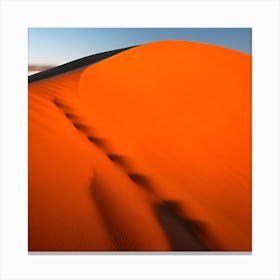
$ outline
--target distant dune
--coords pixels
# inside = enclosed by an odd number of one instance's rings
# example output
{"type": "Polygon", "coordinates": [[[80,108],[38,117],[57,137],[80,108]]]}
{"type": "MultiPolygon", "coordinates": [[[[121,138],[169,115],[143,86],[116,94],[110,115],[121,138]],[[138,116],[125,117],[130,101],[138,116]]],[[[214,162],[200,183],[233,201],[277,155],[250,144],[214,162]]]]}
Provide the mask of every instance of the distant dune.
{"type": "Polygon", "coordinates": [[[94,64],[29,84],[28,175],[29,190],[28,197],[28,235],[29,251],[252,251],[251,227],[251,56],[225,48],[199,43],[180,41],[162,41],[135,47],[121,52],[94,64]]]}
{"type": "Polygon", "coordinates": [[[55,67],[55,65],[28,65],[28,75],[32,75],[39,72],[55,67]]]}

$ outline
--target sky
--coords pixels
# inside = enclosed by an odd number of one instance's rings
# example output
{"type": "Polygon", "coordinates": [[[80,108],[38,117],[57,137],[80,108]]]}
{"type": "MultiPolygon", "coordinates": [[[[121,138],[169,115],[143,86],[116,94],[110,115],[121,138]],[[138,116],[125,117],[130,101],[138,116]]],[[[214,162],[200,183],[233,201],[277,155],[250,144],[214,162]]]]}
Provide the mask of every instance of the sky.
{"type": "Polygon", "coordinates": [[[156,41],[167,40],[182,40],[206,43],[233,49],[247,54],[251,54],[251,28],[29,28],[28,46],[29,56],[29,65],[60,65],[74,60],[80,58],[97,53],[156,41]]]}

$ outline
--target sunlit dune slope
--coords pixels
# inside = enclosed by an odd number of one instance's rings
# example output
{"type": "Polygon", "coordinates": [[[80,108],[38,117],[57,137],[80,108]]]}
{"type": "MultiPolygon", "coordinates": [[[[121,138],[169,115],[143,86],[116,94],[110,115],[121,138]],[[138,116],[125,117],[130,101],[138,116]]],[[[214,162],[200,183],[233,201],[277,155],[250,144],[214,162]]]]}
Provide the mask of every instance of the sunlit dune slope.
{"type": "Polygon", "coordinates": [[[251,251],[251,56],[216,46],[180,41],[164,41],[135,47],[92,65],[50,78],[29,84],[29,251],[157,251],[180,250],[251,251]]]}

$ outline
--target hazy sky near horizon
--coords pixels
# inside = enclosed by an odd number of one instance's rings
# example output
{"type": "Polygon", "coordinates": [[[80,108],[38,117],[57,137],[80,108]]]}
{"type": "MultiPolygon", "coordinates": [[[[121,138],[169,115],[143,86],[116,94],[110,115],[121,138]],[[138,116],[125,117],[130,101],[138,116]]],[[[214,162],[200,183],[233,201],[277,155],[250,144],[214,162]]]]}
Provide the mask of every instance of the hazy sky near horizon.
{"type": "Polygon", "coordinates": [[[97,53],[156,41],[167,40],[182,40],[206,43],[233,49],[244,53],[251,54],[251,28],[29,28],[28,39],[28,58],[29,65],[60,65],[71,61],[80,58],[97,53]]]}

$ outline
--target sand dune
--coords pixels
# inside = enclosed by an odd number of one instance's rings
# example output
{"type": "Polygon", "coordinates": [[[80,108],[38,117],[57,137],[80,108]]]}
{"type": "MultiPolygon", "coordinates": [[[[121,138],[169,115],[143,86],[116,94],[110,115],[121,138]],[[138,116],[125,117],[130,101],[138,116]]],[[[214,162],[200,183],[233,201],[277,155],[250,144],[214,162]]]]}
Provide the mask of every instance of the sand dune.
{"type": "Polygon", "coordinates": [[[40,72],[44,71],[48,69],[53,68],[56,66],[54,65],[38,65],[30,64],[32,65],[28,65],[28,75],[33,75],[40,72]]]}
{"type": "Polygon", "coordinates": [[[251,251],[251,57],[236,51],[210,45],[180,41],[163,41],[136,47],[123,51],[96,63],[29,84],[29,251],[199,251],[203,250],[226,251],[251,251]]]}

